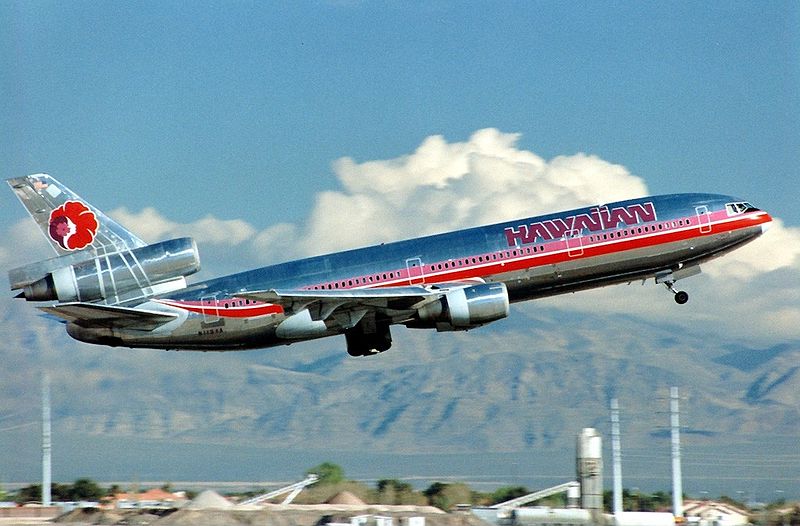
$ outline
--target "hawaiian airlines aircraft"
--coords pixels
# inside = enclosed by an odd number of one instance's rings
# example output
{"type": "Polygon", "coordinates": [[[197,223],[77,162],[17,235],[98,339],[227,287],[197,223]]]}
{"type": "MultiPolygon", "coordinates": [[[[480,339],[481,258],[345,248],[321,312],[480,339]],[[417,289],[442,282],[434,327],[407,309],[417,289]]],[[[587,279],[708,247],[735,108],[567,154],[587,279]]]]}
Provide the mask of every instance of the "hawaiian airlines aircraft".
{"type": "Polygon", "coordinates": [[[675,281],[700,273],[700,264],[732,250],[760,236],[772,222],[769,214],[738,198],[713,194],[680,194],[646,197],[291,261],[188,285],[185,278],[200,269],[197,245],[190,237],[146,244],[50,176],[41,174],[7,180],[59,256],[9,271],[11,289],[22,291],[16,297],[47,304],[38,307],[66,324],[67,333],[77,340],[102,345],[187,350],[219,351],[261,348],[344,334],[349,355],[365,356],[390,349],[392,325],[448,331],[473,329],[508,316],[510,303],[631,281],[653,279],[671,291],[677,304],[687,303],[688,294],[675,288],[675,281]]]}

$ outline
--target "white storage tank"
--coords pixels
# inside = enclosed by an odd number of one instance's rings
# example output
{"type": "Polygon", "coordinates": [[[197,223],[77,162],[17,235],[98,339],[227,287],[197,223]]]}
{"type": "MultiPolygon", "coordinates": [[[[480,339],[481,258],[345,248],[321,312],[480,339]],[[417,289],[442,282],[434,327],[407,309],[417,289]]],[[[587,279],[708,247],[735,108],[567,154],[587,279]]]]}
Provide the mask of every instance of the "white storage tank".
{"type": "Polygon", "coordinates": [[[675,526],[675,518],[672,513],[640,512],[623,512],[615,516],[615,526],[675,526]]]}
{"type": "Polygon", "coordinates": [[[576,456],[577,472],[581,495],[581,508],[592,511],[596,514],[602,513],[603,507],[602,453],[602,438],[595,428],[584,428],[578,436],[576,456]]]}
{"type": "Polygon", "coordinates": [[[513,524],[516,526],[547,526],[551,525],[580,526],[588,525],[592,523],[590,511],[582,509],[555,509],[547,507],[542,507],[524,508],[518,508],[513,510],[513,524]]]}

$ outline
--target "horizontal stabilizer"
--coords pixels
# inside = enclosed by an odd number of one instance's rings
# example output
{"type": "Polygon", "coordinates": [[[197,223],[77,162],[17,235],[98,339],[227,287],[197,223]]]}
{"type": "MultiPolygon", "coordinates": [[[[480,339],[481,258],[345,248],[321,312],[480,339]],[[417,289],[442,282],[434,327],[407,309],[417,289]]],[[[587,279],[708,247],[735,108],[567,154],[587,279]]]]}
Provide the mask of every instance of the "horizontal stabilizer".
{"type": "Polygon", "coordinates": [[[148,331],[156,328],[175,319],[178,315],[172,313],[129,308],[124,307],[75,302],[59,304],[47,307],[38,307],[44,312],[86,328],[105,328],[132,329],[148,331]]]}

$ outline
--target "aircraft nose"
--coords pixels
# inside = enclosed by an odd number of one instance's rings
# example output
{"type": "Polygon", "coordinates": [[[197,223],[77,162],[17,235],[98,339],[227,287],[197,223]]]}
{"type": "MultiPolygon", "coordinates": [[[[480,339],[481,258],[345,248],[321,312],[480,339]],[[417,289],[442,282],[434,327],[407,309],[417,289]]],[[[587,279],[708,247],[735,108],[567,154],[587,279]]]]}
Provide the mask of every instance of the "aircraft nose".
{"type": "Polygon", "coordinates": [[[771,227],[773,218],[768,213],[764,212],[763,213],[760,219],[761,219],[761,226],[762,234],[766,232],[771,227]]]}
{"type": "Polygon", "coordinates": [[[764,221],[761,225],[761,232],[762,234],[768,230],[772,225],[772,216],[768,214],[764,214],[764,221]]]}

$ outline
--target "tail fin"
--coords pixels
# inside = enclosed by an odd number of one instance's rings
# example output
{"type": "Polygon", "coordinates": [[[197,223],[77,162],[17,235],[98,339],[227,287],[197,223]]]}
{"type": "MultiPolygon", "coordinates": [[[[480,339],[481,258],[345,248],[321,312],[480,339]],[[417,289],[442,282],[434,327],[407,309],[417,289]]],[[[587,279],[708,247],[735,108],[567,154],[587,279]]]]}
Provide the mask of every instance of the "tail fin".
{"type": "Polygon", "coordinates": [[[11,290],[22,290],[17,297],[32,301],[57,301],[63,303],[99,303],[113,305],[145,298],[187,287],[185,277],[199,270],[200,266],[196,245],[191,238],[181,238],[148,245],[53,178],[43,173],[6,180],[59,256],[20,267],[8,272],[11,290]]]}
{"type": "Polygon", "coordinates": [[[146,245],[143,241],[95,208],[54,178],[46,174],[36,174],[23,177],[7,179],[7,182],[35,221],[44,235],[58,255],[63,255],[92,250],[99,255],[142,247],[146,245]]]}

